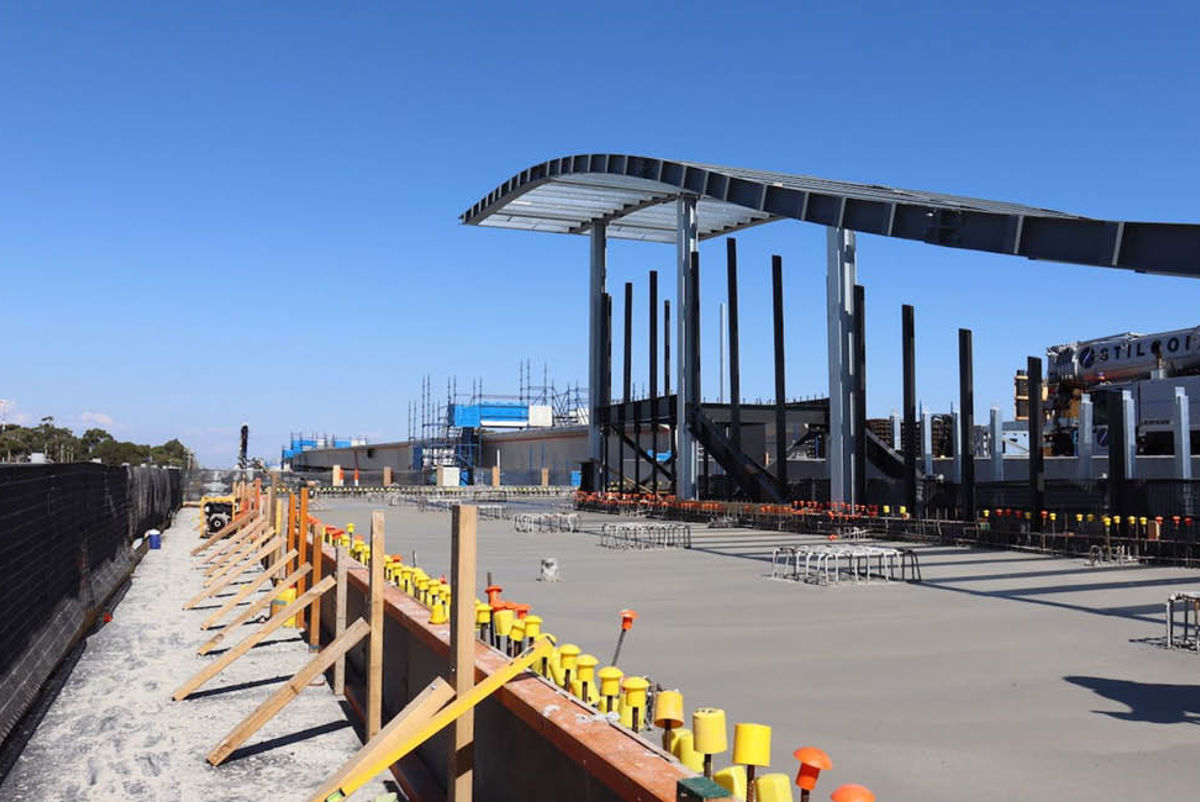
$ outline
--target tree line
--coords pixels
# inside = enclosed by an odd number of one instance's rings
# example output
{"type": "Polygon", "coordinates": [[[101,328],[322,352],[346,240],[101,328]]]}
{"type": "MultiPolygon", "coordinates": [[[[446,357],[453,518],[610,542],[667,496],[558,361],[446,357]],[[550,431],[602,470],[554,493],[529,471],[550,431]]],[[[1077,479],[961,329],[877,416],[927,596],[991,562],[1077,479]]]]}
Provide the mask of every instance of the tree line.
{"type": "Polygon", "coordinates": [[[156,446],[117,440],[104,429],[92,428],[77,437],[70,429],[54,425],[53,417],[44,417],[38,426],[28,427],[12,424],[0,424],[0,461],[26,461],[32,453],[44,453],[48,460],[56,462],[83,462],[97,460],[107,465],[118,465],[128,463],[133,465],[150,464],[171,467],[190,467],[193,459],[190,451],[179,440],[174,438],[156,446]]]}

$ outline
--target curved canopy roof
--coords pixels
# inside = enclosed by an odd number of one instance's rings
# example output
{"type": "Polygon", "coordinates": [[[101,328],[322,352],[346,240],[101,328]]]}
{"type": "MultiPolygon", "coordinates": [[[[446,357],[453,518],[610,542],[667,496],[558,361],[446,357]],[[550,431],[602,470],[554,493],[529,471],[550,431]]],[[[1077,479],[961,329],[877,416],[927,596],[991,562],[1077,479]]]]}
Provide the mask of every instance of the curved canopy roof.
{"type": "Polygon", "coordinates": [[[608,237],[674,243],[676,234],[675,199],[684,195],[696,197],[699,235],[702,239],[785,218],[946,246],[1080,264],[1131,269],[1142,272],[1200,276],[1200,225],[1100,220],[1018,204],[779,173],[618,154],[589,154],[556,158],[527,168],[501,184],[459,217],[465,224],[582,235],[598,224],[606,224],[608,237]]]}

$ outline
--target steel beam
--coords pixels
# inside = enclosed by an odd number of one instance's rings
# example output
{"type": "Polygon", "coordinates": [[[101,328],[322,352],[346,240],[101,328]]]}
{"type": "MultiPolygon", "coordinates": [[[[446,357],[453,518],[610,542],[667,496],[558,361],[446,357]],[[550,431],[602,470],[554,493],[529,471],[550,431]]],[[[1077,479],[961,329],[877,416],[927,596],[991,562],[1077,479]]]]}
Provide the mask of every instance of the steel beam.
{"type": "Polygon", "coordinates": [[[677,347],[677,420],[680,424],[676,431],[676,493],[678,498],[688,500],[696,499],[697,445],[688,425],[688,408],[699,392],[699,387],[692,382],[692,362],[693,334],[698,331],[699,309],[693,309],[690,277],[693,254],[698,248],[696,196],[680,196],[676,202],[677,220],[676,234],[677,256],[677,289],[676,293],[677,313],[676,343],[677,347]]]}
{"type": "Polygon", "coordinates": [[[1174,451],[1175,473],[1176,478],[1189,481],[1192,477],[1191,462],[1190,431],[1190,416],[1189,401],[1186,391],[1183,387],[1176,387],[1174,394],[1173,422],[1174,436],[1174,451]]]}
{"type": "Polygon", "coordinates": [[[1040,512],[1045,508],[1045,490],[1044,457],[1042,444],[1043,438],[1042,360],[1037,357],[1027,357],[1027,375],[1029,402],[1029,480],[1032,508],[1032,523],[1036,531],[1041,531],[1042,527],[1040,512]]]}
{"type": "Polygon", "coordinates": [[[827,311],[829,395],[830,414],[828,459],[830,482],[830,500],[836,502],[852,502],[853,488],[852,456],[855,450],[853,430],[852,369],[853,360],[852,337],[853,287],[856,282],[855,234],[847,229],[828,227],[827,232],[827,311]]]}
{"type": "Polygon", "coordinates": [[[974,437],[973,349],[972,330],[959,328],[960,412],[960,440],[962,458],[961,471],[961,516],[964,521],[975,521],[976,504],[974,437]]]}
{"type": "Polygon", "coordinates": [[[606,284],[606,227],[602,223],[592,227],[590,237],[589,281],[589,301],[588,305],[589,329],[589,457],[598,462],[602,457],[602,436],[597,417],[598,408],[605,402],[601,396],[602,388],[601,373],[604,361],[603,348],[603,336],[604,296],[606,284]]]}
{"type": "Polygon", "coordinates": [[[781,488],[787,499],[788,477],[787,454],[788,438],[786,428],[786,401],[785,384],[786,362],[785,357],[782,270],[782,258],[778,255],[772,255],[773,316],[774,330],[775,413],[776,471],[781,488]]]}
{"type": "Polygon", "coordinates": [[[917,472],[918,434],[915,378],[914,317],[914,308],[907,304],[902,306],[903,405],[904,428],[903,447],[905,465],[904,496],[909,515],[918,515],[917,506],[917,472]]]}

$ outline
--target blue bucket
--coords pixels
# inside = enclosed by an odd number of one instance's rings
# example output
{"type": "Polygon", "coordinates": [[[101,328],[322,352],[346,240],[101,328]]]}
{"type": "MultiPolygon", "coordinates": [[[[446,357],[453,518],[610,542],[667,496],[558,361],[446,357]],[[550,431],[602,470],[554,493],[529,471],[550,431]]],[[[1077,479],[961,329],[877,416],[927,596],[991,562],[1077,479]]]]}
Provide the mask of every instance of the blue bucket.
{"type": "Polygon", "coordinates": [[[161,538],[162,536],[160,531],[156,529],[152,529],[147,532],[147,538],[149,546],[149,549],[161,549],[161,538]]]}

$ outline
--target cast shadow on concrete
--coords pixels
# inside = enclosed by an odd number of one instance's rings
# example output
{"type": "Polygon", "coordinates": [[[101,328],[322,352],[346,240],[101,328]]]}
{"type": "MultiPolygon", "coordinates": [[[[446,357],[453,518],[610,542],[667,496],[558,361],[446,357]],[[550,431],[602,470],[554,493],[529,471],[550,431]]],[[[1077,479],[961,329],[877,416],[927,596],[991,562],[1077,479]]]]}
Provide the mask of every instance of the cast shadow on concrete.
{"type": "Polygon", "coordinates": [[[239,748],[232,753],[225,761],[227,763],[297,743],[329,733],[341,730],[351,726],[349,721],[342,719],[332,721],[292,733],[239,748]]]}
{"type": "Polygon", "coordinates": [[[249,689],[266,685],[281,683],[291,679],[292,675],[280,675],[274,677],[252,680],[225,686],[194,692],[189,697],[195,699],[214,696],[226,693],[249,689]]]}
{"type": "Polygon", "coordinates": [[[1119,720],[1166,724],[1185,723],[1200,724],[1200,686],[1150,683],[1085,676],[1065,676],[1063,680],[1093,691],[1098,695],[1127,706],[1129,711],[1092,710],[1119,720]]]}
{"type": "MultiPolygon", "coordinates": [[[[262,648],[278,644],[305,641],[303,634],[290,637],[274,638],[265,639],[253,645],[252,649],[262,648]]],[[[209,656],[218,656],[228,651],[238,644],[234,643],[229,646],[218,649],[213,649],[206,653],[209,656]]]]}

